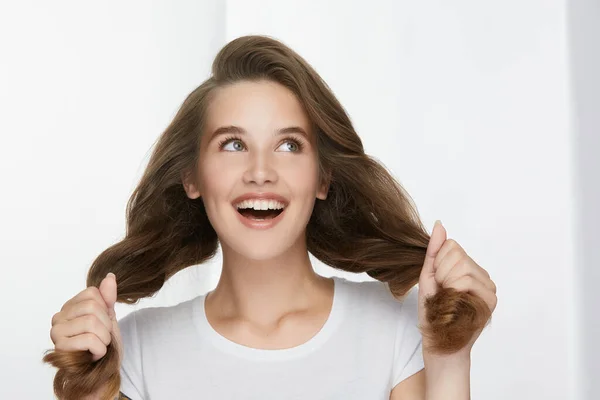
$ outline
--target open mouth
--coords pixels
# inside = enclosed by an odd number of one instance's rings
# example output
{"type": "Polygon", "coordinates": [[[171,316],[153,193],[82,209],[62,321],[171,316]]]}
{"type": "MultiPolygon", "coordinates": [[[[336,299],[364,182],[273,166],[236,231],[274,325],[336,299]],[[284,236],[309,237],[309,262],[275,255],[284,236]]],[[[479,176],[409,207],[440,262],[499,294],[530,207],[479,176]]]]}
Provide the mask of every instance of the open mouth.
{"type": "Polygon", "coordinates": [[[283,209],[279,209],[275,210],[271,209],[266,210],[244,209],[238,209],[237,211],[246,218],[254,220],[265,220],[272,219],[276,217],[283,212],[283,209]]]}
{"type": "Polygon", "coordinates": [[[235,207],[242,216],[250,220],[260,221],[273,219],[280,215],[284,210],[287,204],[274,200],[245,200],[235,205],[235,207]]]}

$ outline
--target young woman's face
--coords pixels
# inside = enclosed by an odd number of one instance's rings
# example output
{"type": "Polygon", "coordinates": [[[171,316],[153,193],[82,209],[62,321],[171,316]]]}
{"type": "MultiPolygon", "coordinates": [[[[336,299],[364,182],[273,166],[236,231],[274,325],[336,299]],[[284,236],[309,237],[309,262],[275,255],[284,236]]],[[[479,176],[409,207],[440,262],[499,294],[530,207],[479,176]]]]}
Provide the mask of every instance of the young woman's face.
{"type": "Polygon", "coordinates": [[[197,187],[185,188],[191,198],[202,196],[208,217],[218,235],[224,250],[230,249],[251,259],[262,260],[278,256],[293,246],[305,246],[304,235],[316,198],[325,199],[328,185],[319,181],[318,163],[314,134],[311,130],[309,118],[293,93],[277,83],[262,81],[258,82],[240,82],[217,90],[208,109],[206,125],[201,142],[197,187]]]}

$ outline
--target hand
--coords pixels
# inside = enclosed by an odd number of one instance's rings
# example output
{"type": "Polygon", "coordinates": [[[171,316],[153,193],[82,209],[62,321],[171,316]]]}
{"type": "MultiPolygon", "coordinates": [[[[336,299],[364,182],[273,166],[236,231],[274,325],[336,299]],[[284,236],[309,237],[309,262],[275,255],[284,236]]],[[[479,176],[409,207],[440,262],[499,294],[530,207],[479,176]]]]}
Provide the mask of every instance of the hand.
{"type": "MultiPolygon", "coordinates": [[[[439,288],[452,288],[461,292],[468,292],[481,298],[488,306],[492,313],[497,305],[496,286],[490,278],[488,272],[471,259],[457,242],[452,239],[447,240],[447,233],[441,222],[437,221],[432,232],[419,282],[419,321],[422,327],[426,322],[425,300],[438,292],[439,288]]],[[[457,353],[469,354],[474,343],[483,328],[474,334],[470,342],[457,353]]],[[[427,338],[424,338],[423,349],[428,348],[427,338]]]]}
{"type": "Polygon", "coordinates": [[[92,361],[97,361],[106,354],[108,346],[112,341],[111,332],[117,340],[116,346],[121,354],[122,340],[114,309],[117,296],[117,287],[115,275],[109,273],[103,280],[98,288],[91,286],[85,289],[66,302],[58,313],[53,316],[50,336],[55,346],[55,350],[74,351],[88,350],[92,355],[92,361]]]}

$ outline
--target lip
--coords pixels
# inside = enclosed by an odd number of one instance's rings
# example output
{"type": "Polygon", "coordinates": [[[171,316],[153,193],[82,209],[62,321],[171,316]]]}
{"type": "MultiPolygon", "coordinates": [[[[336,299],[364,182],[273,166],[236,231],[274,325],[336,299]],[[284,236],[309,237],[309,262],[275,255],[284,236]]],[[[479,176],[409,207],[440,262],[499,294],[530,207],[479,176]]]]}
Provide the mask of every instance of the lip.
{"type": "Polygon", "coordinates": [[[264,230],[269,229],[273,227],[282,220],[286,212],[289,202],[285,197],[272,193],[247,193],[238,197],[232,201],[233,208],[238,218],[242,224],[251,229],[264,230]],[[274,218],[265,220],[252,220],[245,217],[237,210],[236,204],[248,199],[265,200],[272,200],[280,202],[284,204],[284,208],[282,212],[274,218]]]}

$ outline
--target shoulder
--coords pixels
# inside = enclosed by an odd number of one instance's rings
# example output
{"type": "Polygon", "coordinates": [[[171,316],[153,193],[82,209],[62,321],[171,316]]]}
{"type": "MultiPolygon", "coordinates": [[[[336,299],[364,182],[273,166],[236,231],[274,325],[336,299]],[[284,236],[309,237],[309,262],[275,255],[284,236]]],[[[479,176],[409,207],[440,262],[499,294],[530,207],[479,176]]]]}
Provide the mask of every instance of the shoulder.
{"type": "Polygon", "coordinates": [[[190,324],[195,304],[200,296],[194,298],[172,306],[146,307],[131,312],[125,316],[118,320],[119,327],[123,336],[137,336],[141,334],[146,334],[166,332],[173,332],[173,328],[178,328],[183,324],[190,324]]]}
{"type": "Polygon", "coordinates": [[[387,283],[374,280],[364,281],[352,281],[339,277],[335,280],[345,287],[348,294],[349,300],[354,306],[363,307],[367,307],[371,310],[376,309],[394,316],[415,316],[418,308],[418,289],[416,286],[412,288],[401,298],[396,298],[391,292],[387,283]]]}
{"type": "MultiPolygon", "coordinates": [[[[381,334],[386,331],[397,340],[409,331],[415,334],[419,333],[418,326],[418,290],[416,286],[412,288],[401,298],[396,298],[391,292],[387,283],[376,281],[368,281],[356,282],[347,280],[343,278],[335,278],[343,287],[343,292],[345,296],[345,313],[350,316],[349,321],[354,324],[361,325],[366,329],[375,329],[381,334]]],[[[362,328],[355,326],[356,330],[362,328]]]]}
{"type": "Polygon", "coordinates": [[[359,332],[360,343],[365,342],[364,337],[372,336],[373,340],[368,341],[369,357],[376,358],[379,365],[389,365],[390,389],[408,377],[421,370],[424,366],[421,350],[422,336],[418,325],[418,286],[413,286],[402,298],[396,298],[391,292],[387,283],[375,281],[352,282],[339,277],[337,281],[342,284],[347,294],[347,308],[352,318],[347,318],[353,329],[359,332]]]}

